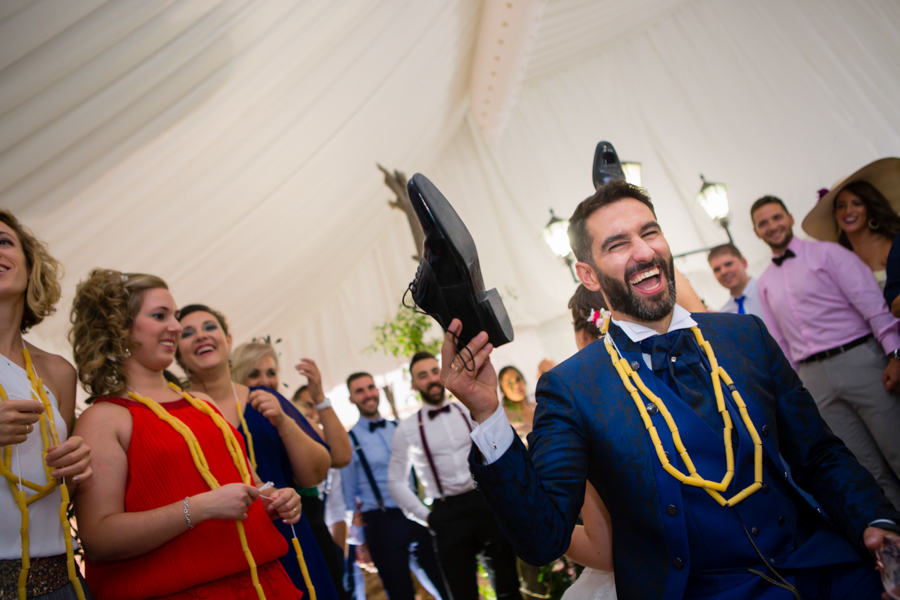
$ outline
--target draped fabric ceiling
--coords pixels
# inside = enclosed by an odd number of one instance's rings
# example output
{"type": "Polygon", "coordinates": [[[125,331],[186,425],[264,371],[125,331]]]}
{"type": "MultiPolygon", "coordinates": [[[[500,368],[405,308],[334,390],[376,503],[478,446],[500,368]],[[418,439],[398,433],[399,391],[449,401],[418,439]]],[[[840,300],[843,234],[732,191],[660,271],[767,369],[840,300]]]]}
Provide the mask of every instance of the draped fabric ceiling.
{"type": "MultiPolygon", "coordinates": [[[[565,216],[591,191],[590,166],[596,142],[610,139],[623,159],[643,163],[643,180],[675,254],[726,241],[724,234],[694,203],[701,174],[728,185],[734,237],[758,275],[766,265],[768,250],[753,234],[747,210],[754,199],[769,192],[782,197],[799,220],[815,203],[816,191],[877,157],[900,155],[900,5],[894,0],[543,0],[492,0],[307,2],[232,0],[8,0],[0,4],[0,205],[12,210],[41,237],[67,269],[59,313],[28,334],[34,343],[68,357],[68,314],[76,283],[96,266],[161,275],[179,303],[207,303],[228,315],[236,344],[264,334],[277,338],[284,363],[306,355],[318,360],[329,388],[353,371],[389,372],[402,361],[364,350],[372,344],[371,327],[393,315],[416,268],[406,216],[388,207],[389,194],[375,165],[428,175],[452,202],[476,239],[487,285],[501,290],[516,329],[517,342],[497,350],[496,364],[515,362],[531,381],[540,358],[563,359],[575,350],[565,305],[575,286],[568,271],[540,238],[551,208],[565,216]],[[500,89],[487,91],[492,71],[500,89]]],[[[677,263],[711,307],[718,307],[725,298],[700,255],[677,263]]],[[[283,365],[282,376],[293,388],[301,379],[283,365]]]]}

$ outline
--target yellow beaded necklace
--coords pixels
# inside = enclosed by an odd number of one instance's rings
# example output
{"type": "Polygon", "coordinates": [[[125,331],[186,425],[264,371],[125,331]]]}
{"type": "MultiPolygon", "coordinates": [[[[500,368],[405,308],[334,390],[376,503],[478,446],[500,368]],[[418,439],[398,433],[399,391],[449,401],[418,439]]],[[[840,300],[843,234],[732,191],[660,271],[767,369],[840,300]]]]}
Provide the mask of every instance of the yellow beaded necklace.
{"type": "MultiPolygon", "coordinates": [[[[131,391],[129,397],[148,407],[155,415],[175,429],[186,441],[194,463],[200,474],[212,491],[221,486],[211,472],[199,442],[189,427],[155,401],[131,391]]],[[[243,453],[230,425],[223,417],[205,402],[199,401],[170,382],[169,386],[178,393],[194,408],[209,416],[222,432],[229,452],[244,484],[253,486],[251,477],[243,458],[243,453]]],[[[250,567],[251,578],[260,600],[265,600],[265,594],[258,578],[257,566],[248,545],[242,521],[235,520],[243,551],[250,567]]],[[[296,534],[292,541],[306,583],[312,600],[316,600],[315,592],[310,580],[307,567],[296,534]]]]}
{"type": "MultiPolygon", "coordinates": [[[[43,404],[44,411],[39,418],[39,422],[43,445],[42,454],[47,484],[40,485],[24,479],[14,474],[11,468],[12,445],[3,447],[3,459],[0,463],[0,475],[6,478],[21,514],[22,567],[18,581],[18,600],[26,600],[26,585],[30,566],[29,543],[29,518],[28,505],[50,494],[58,485],[61,493],[61,502],[59,512],[60,523],[63,529],[67,560],[67,573],[79,600],[85,600],[84,593],[75,566],[70,526],[66,513],[70,501],[67,487],[64,481],[58,484],[52,474],[52,470],[46,463],[46,458],[51,441],[55,446],[59,446],[52,407],[43,387],[43,380],[38,378],[29,353],[23,342],[23,354],[26,365],[26,370],[35,398],[43,404]],[[24,487],[36,492],[32,497],[27,497],[24,487]]],[[[8,401],[8,396],[0,384],[0,401],[8,401]]]]}
{"type": "Polygon", "coordinates": [[[710,364],[712,385],[715,393],[717,408],[724,421],[724,442],[726,457],[726,474],[720,483],[704,479],[698,473],[683,444],[674,420],[661,399],[650,391],[625,359],[619,355],[608,333],[610,318],[605,316],[600,333],[605,336],[604,343],[614,366],[636,405],[655,448],[663,469],[683,484],[704,488],[721,506],[735,506],[762,487],[762,470],[763,450],[761,440],[752,421],[749,416],[744,402],[734,386],[731,378],[717,362],[710,344],[703,337],[697,326],[691,328],[699,346],[704,349],[710,364]],[[720,377],[730,389],[743,421],[754,443],[754,466],[755,482],[727,500],[719,492],[725,492],[734,475],[734,456],[731,437],[734,424],[725,405],[720,382],[720,377]],[[689,472],[688,476],[673,467],[667,457],[656,429],[639,394],[638,390],[657,406],[671,433],[675,447],[689,472]],[[634,381],[634,386],[629,379],[634,381]]]}

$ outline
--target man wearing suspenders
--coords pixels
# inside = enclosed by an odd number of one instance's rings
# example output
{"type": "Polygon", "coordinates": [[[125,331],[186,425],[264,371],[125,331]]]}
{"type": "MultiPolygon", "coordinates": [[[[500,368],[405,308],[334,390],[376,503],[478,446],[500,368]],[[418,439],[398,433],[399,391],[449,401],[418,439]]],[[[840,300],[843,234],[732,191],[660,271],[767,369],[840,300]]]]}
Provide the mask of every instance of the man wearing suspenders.
{"type": "Polygon", "coordinates": [[[410,519],[428,525],[434,535],[440,564],[453,600],[477,600],[479,596],[476,577],[478,555],[482,557],[498,600],[521,599],[514,551],[501,532],[492,512],[471,477],[468,466],[468,457],[472,442],[470,434],[474,426],[465,407],[457,402],[448,402],[439,377],[440,369],[433,355],[421,351],[413,357],[410,364],[413,388],[419,392],[425,404],[420,411],[401,422],[394,437],[388,477],[388,488],[395,501],[410,519]],[[422,483],[427,497],[433,499],[430,511],[407,485],[411,465],[422,483]]]}
{"type": "Polygon", "coordinates": [[[351,401],[360,410],[360,419],[349,432],[354,452],[350,464],[342,470],[342,485],[347,512],[356,512],[358,503],[363,516],[365,541],[386,592],[391,600],[414,600],[415,596],[410,572],[411,568],[422,586],[438,600],[450,600],[444,585],[429,532],[423,527],[406,519],[388,492],[388,471],[393,437],[397,427],[396,422],[383,419],[378,412],[379,393],[372,377],[367,373],[354,373],[347,378],[351,401]]]}

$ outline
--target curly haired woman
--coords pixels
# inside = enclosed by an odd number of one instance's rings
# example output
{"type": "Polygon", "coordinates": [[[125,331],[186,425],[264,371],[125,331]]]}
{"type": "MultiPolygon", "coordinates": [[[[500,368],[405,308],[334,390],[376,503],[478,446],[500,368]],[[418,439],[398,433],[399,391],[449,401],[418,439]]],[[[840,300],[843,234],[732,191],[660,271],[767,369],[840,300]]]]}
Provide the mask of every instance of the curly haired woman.
{"type": "Polygon", "coordinates": [[[278,517],[292,524],[300,519],[300,499],[292,489],[257,490],[261,482],[249,465],[242,437],[223,419],[208,397],[184,394],[167,385],[163,372],[171,363],[182,328],[177,319],[176,304],[164,281],[154,276],[96,269],[78,286],[71,315],[73,326],[71,334],[79,380],[95,402],[79,419],[76,430],[92,445],[95,461],[95,476],[77,491],[76,512],[87,560],[87,578],[98,597],[112,600],[209,598],[241,599],[301,597],[277,559],[287,552],[287,543],[270,520],[278,517]]]}
{"type": "Polygon", "coordinates": [[[45,246],[8,211],[0,210],[0,379],[0,442],[3,458],[3,471],[9,485],[0,483],[0,598],[23,598],[51,594],[60,599],[92,596],[74,567],[69,567],[72,551],[68,522],[62,523],[60,516],[61,504],[68,505],[69,493],[91,477],[90,449],[80,436],[67,436],[74,421],[76,379],[73,367],[62,357],[48,353],[24,341],[23,334],[54,312],[60,295],[61,266],[48,252],[45,246]],[[43,488],[46,493],[42,498],[35,487],[43,488]]]}

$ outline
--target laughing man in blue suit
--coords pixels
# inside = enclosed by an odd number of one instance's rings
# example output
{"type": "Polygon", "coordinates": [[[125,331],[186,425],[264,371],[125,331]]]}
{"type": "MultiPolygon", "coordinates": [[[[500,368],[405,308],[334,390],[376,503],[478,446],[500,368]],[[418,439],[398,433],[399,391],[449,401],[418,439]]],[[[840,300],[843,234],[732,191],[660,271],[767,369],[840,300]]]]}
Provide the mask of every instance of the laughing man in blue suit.
{"type": "Polygon", "coordinates": [[[542,377],[537,390],[538,405],[528,451],[513,433],[497,400],[497,377],[488,359],[492,348],[483,332],[470,341],[475,370],[464,369],[466,353],[456,354],[452,338],[462,326],[454,320],[443,347],[442,379],[480,425],[473,433],[472,471],[507,537],[523,559],[538,566],[557,558],[567,549],[588,481],[597,489],[611,516],[616,584],[619,599],[676,598],[710,599],[881,598],[880,581],[870,554],[884,542],[898,539],[900,517],[872,478],[822,420],[813,401],[760,319],[749,315],[691,314],[676,306],[672,256],[648,196],[639,188],[614,180],[578,206],[569,224],[578,275],[588,289],[602,291],[612,312],[607,337],[592,344],[542,377]],[[794,485],[816,498],[818,507],[807,502],[794,485]],[[717,364],[733,379],[718,376],[717,364]],[[687,453],[677,450],[676,434],[687,453]],[[782,458],[790,466],[792,479],[784,469],[782,458]]]}

